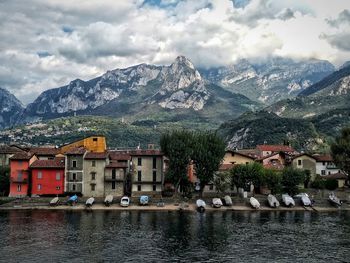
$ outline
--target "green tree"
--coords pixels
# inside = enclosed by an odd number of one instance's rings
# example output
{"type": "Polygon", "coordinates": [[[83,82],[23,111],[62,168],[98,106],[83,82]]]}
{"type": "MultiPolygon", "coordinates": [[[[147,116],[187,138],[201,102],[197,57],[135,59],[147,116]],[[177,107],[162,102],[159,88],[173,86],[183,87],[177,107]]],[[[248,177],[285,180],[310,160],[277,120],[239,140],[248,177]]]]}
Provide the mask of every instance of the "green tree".
{"type": "Polygon", "coordinates": [[[219,172],[215,174],[214,179],[214,184],[216,189],[218,193],[225,193],[230,187],[230,176],[229,172],[219,172]]]}
{"type": "Polygon", "coordinates": [[[205,186],[214,179],[214,173],[218,170],[225,153],[225,143],[216,133],[205,131],[207,132],[197,132],[193,134],[192,141],[192,148],[193,150],[192,155],[192,159],[195,167],[196,175],[200,182],[200,195],[201,197],[205,186]]]}
{"type": "Polygon", "coordinates": [[[342,129],[341,134],[340,136],[336,137],[335,141],[331,146],[331,153],[335,164],[341,169],[348,175],[348,178],[350,178],[350,127],[348,127],[342,129]]]}
{"type": "Polygon", "coordinates": [[[299,191],[299,185],[303,183],[305,180],[305,171],[291,167],[286,167],[282,172],[282,182],[283,190],[289,194],[292,195],[297,194],[299,191]]]}
{"type": "Polygon", "coordinates": [[[10,180],[10,169],[7,167],[0,167],[0,195],[8,196],[7,195],[9,194],[10,180]]]}
{"type": "Polygon", "coordinates": [[[282,177],[281,173],[271,169],[264,169],[264,179],[266,186],[270,189],[272,194],[274,194],[279,193],[282,189],[282,177]]]}
{"type": "Polygon", "coordinates": [[[238,188],[242,188],[247,189],[251,183],[252,184],[253,184],[256,189],[259,189],[264,183],[264,170],[263,166],[259,163],[255,163],[243,164],[237,165],[232,168],[230,172],[231,178],[231,184],[232,186],[236,186],[238,188]]]}
{"type": "Polygon", "coordinates": [[[187,184],[188,186],[188,174],[187,176],[188,167],[193,151],[191,147],[192,142],[193,138],[193,133],[188,131],[181,130],[179,131],[175,131],[171,133],[167,133],[162,135],[160,140],[160,144],[162,152],[169,158],[169,165],[167,173],[166,178],[172,182],[175,188],[175,192],[182,191],[187,184]]]}

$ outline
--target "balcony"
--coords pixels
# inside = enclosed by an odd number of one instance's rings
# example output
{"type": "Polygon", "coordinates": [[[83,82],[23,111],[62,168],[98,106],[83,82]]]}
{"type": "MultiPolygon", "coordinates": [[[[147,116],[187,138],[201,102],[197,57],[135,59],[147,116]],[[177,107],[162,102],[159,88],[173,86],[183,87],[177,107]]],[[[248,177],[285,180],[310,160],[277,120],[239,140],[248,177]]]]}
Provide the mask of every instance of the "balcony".
{"type": "Polygon", "coordinates": [[[27,183],[28,181],[28,179],[27,178],[19,177],[11,177],[10,180],[12,183],[27,183]]]}
{"type": "Polygon", "coordinates": [[[120,177],[113,178],[111,177],[105,177],[105,182],[124,182],[124,178],[120,177]]]}

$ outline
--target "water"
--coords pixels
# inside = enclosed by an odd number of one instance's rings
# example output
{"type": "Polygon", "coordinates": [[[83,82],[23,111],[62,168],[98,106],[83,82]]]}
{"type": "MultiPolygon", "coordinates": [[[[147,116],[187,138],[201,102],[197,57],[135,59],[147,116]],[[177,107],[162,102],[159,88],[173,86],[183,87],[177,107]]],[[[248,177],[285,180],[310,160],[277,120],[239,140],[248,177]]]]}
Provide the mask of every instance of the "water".
{"type": "Polygon", "coordinates": [[[65,211],[16,211],[0,212],[0,262],[169,262],[350,262],[350,212],[331,213],[297,212],[293,211],[283,212],[213,212],[198,213],[121,211],[95,211],[91,212],[65,211]]]}

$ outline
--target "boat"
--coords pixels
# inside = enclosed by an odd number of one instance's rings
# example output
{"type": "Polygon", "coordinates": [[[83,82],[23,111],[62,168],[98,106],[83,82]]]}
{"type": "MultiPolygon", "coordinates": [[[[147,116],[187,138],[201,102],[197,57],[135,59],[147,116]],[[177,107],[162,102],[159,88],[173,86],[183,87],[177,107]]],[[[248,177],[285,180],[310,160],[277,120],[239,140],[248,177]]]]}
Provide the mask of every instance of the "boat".
{"type": "Polygon", "coordinates": [[[220,198],[213,198],[212,201],[212,206],[215,208],[220,208],[223,204],[220,198]]]}
{"type": "Polygon", "coordinates": [[[290,207],[291,207],[295,206],[295,202],[293,198],[290,195],[286,194],[282,194],[282,200],[285,205],[285,206],[290,207]]]}
{"type": "Polygon", "coordinates": [[[253,208],[258,209],[260,208],[260,204],[258,200],[256,198],[252,197],[250,197],[250,203],[253,208]]]}
{"type": "Polygon", "coordinates": [[[200,212],[204,212],[205,210],[206,203],[202,199],[198,199],[196,202],[197,210],[200,212]]]}
{"type": "Polygon", "coordinates": [[[148,205],[149,201],[149,197],[145,195],[141,195],[143,196],[140,196],[139,204],[142,205],[148,205]]]}
{"type": "Polygon", "coordinates": [[[107,195],[105,198],[104,202],[105,206],[110,206],[112,204],[113,200],[113,195],[107,195]]]}
{"type": "Polygon", "coordinates": [[[121,198],[120,205],[123,207],[128,207],[130,203],[130,198],[126,196],[125,196],[121,198]]]}
{"type": "Polygon", "coordinates": [[[231,197],[228,195],[227,194],[224,198],[225,205],[228,206],[232,206],[233,204],[231,197]]]}
{"type": "Polygon", "coordinates": [[[342,201],[332,192],[329,194],[329,198],[328,199],[331,204],[336,206],[339,207],[342,205],[342,201]]]}
{"type": "Polygon", "coordinates": [[[72,205],[77,203],[78,201],[78,197],[76,194],[70,197],[69,198],[67,202],[67,204],[72,205]]]}
{"type": "Polygon", "coordinates": [[[294,196],[294,198],[295,198],[299,199],[301,204],[304,206],[312,206],[312,203],[307,193],[299,193],[299,194],[294,196]]]}
{"type": "Polygon", "coordinates": [[[53,198],[50,202],[50,206],[57,206],[58,205],[60,201],[58,197],[53,198]]]}
{"type": "Polygon", "coordinates": [[[94,204],[95,200],[94,197],[91,197],[87,199],[86,204],[85,202],[86,207],[90,207],[94,204]]]}
{"type": "Polygon", "coordinates": [[[277,199],[274,195],[270,194],[269,194],[267,198],[269,206],[275,208],[279,207],[280,205],[279,201],[277,199]]]}

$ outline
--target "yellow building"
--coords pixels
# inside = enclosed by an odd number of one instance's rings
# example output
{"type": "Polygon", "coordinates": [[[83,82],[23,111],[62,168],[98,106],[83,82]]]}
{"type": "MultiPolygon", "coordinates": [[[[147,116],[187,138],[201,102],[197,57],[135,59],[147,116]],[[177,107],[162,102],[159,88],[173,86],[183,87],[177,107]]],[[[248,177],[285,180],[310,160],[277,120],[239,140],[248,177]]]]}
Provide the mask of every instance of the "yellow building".
{"type": "Polygon", "coordinates": [[[292,166],[295,168],[304,170],[309,172],[309,173],[311,177],[310,179],[313,180],[315,179],[316,173],[316,159],[312,156],[308,154],[304,153],[294,157],[292,161],[292,166]]]}
{"type": "Polygon", "coordinates": [[[64,153],[74,148],[84,147],[87,151],[92,152],[101,153],[105,152],[107,148],[106,143],[106,138],[103,136],[91,136],[81,140],[65,145],[61,147],[60,148],[60,153],[64,153]]]}

